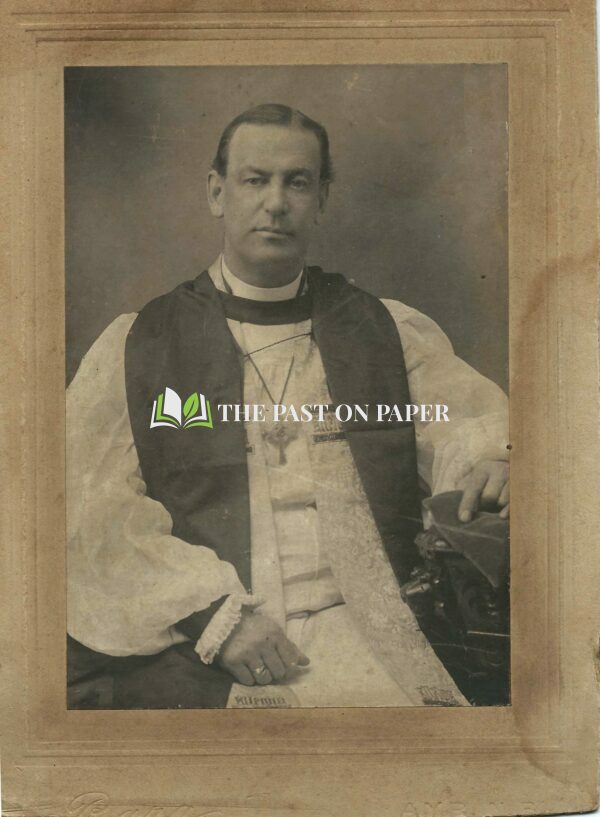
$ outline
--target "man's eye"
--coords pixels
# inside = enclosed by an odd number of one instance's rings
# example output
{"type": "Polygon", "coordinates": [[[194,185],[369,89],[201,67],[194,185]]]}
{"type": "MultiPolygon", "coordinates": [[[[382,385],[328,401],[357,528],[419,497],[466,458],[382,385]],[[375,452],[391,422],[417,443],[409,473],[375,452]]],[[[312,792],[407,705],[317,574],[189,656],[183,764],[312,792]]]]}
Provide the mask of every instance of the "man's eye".
{"type": "Polygon", "coordinates": [[[264,183],[264,179],[261,177],[250,177],[245,180],[245,183],[250,185],[253,186],[259,186],[264,183]]]}
{"type": "Polygon", "coordinates": [[[292,180],[291,183],[292,188],[302,190],[300,189],[305,189],[309,186],[308,180],[301,177],[292,180]]]}

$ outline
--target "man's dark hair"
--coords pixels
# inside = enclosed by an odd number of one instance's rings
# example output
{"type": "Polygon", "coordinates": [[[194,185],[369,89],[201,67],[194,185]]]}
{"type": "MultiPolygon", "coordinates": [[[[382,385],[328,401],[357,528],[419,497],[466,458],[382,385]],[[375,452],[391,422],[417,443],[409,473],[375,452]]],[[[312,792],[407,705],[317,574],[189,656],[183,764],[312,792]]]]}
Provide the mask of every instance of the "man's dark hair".
{"type": "Polygon", "coordinates": [[[333,178],[333,173],[328,134],[323,126],[298,110],[282,104],[270,103],[256,106],[245,111],[233,119],[225,128],[220,138],[215,158],[212,164],[212,168],[224,177],[227,171],[229,145],[236,129],[243,124],[276,125],[301,128],[314,133],[319,142],[321,159],[320,176],[320,182],[331,182],[333,178]]]}

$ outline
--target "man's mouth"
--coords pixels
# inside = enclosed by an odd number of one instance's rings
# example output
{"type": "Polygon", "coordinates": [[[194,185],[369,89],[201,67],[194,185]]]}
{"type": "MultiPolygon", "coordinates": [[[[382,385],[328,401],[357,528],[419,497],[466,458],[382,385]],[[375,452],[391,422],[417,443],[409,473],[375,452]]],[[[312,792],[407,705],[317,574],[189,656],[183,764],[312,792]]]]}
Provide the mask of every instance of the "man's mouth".
{"type": "Polygon", "coordinates": [[[291,236],[294,234],[290,231],[281,228],[275,227],[270,227],[266,226],[264,227],[255,228],[255,231],[261,233],[268,235],[287,236],[291,236]]]}

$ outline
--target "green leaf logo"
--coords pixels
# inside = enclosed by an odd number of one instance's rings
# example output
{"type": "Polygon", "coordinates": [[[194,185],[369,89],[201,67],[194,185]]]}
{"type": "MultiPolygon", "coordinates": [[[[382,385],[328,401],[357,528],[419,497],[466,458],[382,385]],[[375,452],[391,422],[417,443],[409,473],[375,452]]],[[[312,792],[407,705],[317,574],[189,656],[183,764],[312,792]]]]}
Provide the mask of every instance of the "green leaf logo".
{"type": "Polygon", "coordinates": [[[187,399],[184,405],[183,410],[183,414],[185,419],[187,419],[194,415],[197,411],[199,406],[199,399],[198,394],[194,391],[187,399]]]}

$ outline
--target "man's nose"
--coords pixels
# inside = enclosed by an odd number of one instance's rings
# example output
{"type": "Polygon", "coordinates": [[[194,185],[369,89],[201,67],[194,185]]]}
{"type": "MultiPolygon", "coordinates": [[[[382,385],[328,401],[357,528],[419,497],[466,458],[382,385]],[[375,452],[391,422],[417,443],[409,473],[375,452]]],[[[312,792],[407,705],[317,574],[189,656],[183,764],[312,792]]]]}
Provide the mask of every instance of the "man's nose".
{"type": "Polygon", "coordinates": [[[264,204],[266,211],[273,215],[278,215],[285,214],[288,209],[287,195],[283,183],[273,181],[268,186],[266,190],[266,196],[264,204]]]}

